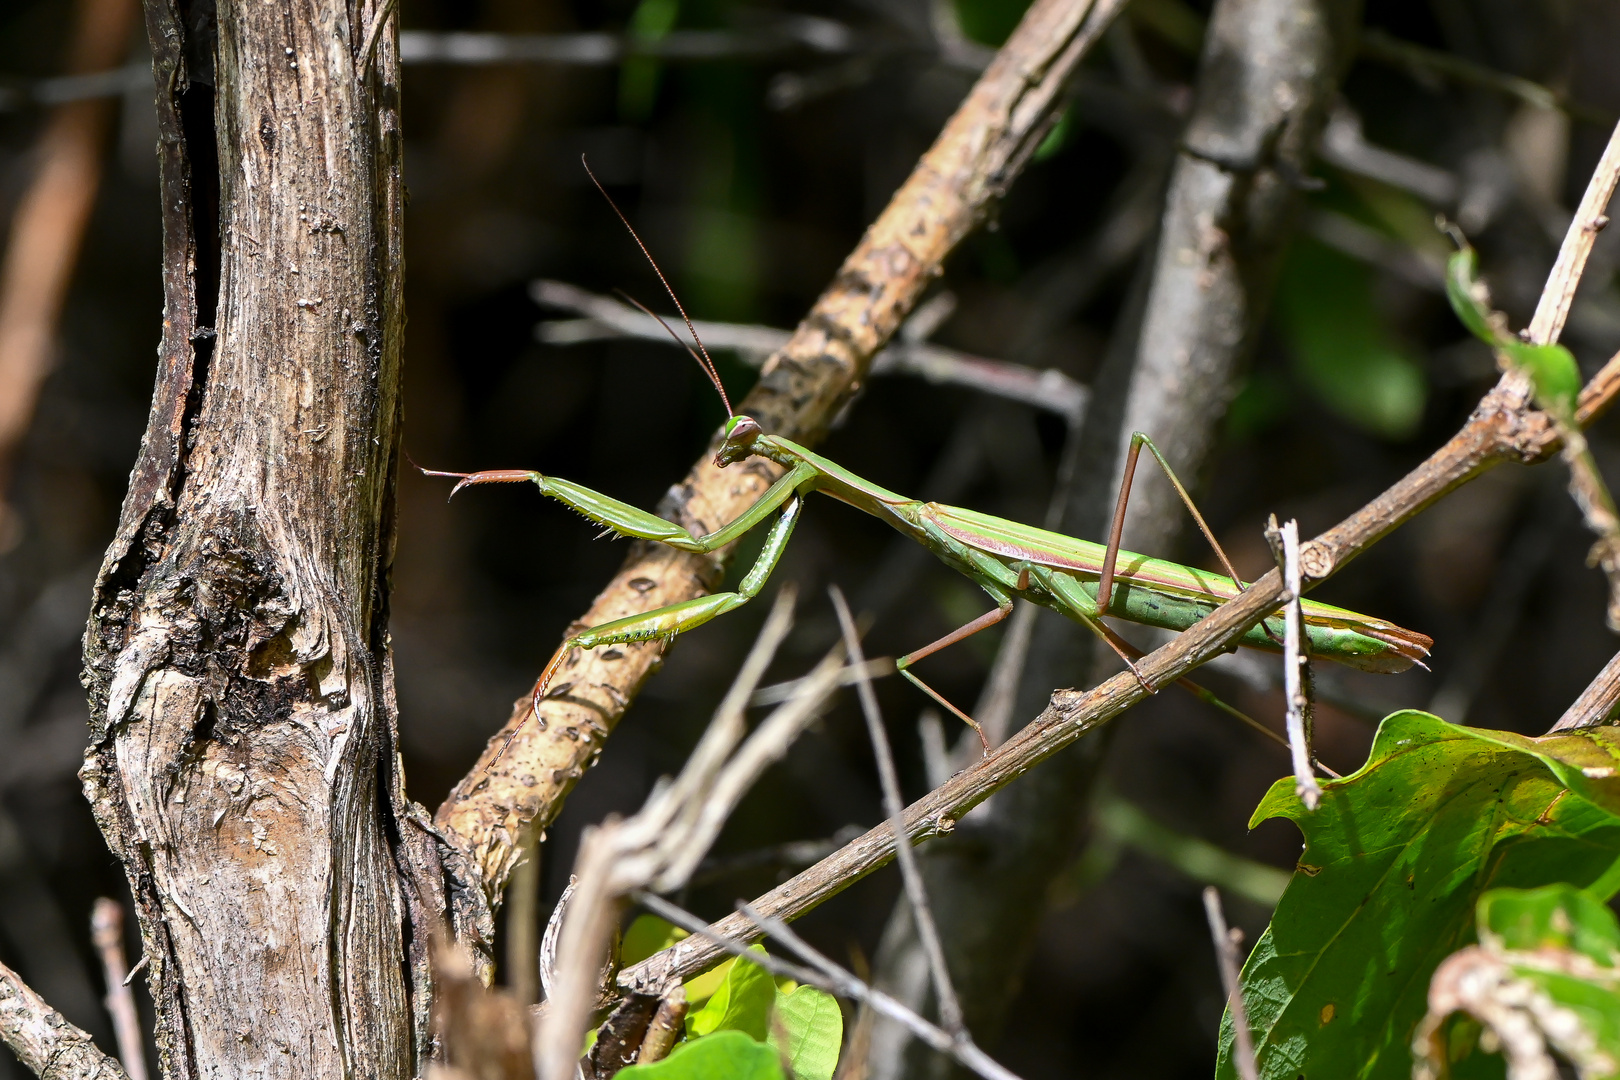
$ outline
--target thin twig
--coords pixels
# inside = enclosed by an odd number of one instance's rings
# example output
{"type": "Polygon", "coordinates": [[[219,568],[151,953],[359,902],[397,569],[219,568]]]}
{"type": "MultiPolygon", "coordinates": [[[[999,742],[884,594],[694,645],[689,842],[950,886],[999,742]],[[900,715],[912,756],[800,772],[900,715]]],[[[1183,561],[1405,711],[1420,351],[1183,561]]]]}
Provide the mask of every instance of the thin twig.
{"type": "MultiPolygon", "coordinates": [[[[960,1002],[953,986],[922,876],[904,828],[904,807],[892,753],[877,700],[869,679],[863,678],[856,685],[877,765],[885,812],[889,818],[897,859],[919,937],[929,964],[943,1026],[956,1039],[967,1038],[960,1002]]],[[[858,632],[842,591],[833,585],[830,592],[848,653],[855,665],[862,665],[863,657],[858,632]]]]}
{"type": "Polygon", "coordinates": [[[1362,31],[1360,38],[1360,54],[1369,59],[1441,75],[1461,83],[1483,87],[1514,97],[1528,104],[1541,108],[1562,110],[1575,119],[1606,126],[1614,122],[1613,114],[1572,100],[1565,94],[1529,80],[1492,69],[1451,53],[1428,48],[1395,38],[1376,28],[1370,28],[1362,31]]]}
{"type": "Polygon", "coordinates": [[[1243,998],[1236,952],[1241,939],[1241,931],[1228,928],[1223,914],[1219,891],[1212,885],[1203,890],[1203,900],[1217,957],[1220,974],[1234,1030],[1233,1056],[1237,1071],[1242,1080],[1259,1080],[1249,1023],[1243,998]]]}
{"type": "Polygon", "coordinates": [[[59,1080],[127,1080],[127,1075],[116,1061],[99,1050],[88,1033],[71,1024],[28,987],[10,968],[0,963],[0,1038],[13,1050],[24,1065],[38,1076],[59,1080]]]}
{"type": "MultiPolygon", "coordinates": [[[[610,821],[585,832],[576,861],[577,890],[562,912],[552,917],[558,923],[555,971],[546,976],[548,1006],[536,1051],[540,1080],[561,1080],[572,1075],[586,1024],[599,998],[608,939],[624,897],[637,889],[674,890],[684,886],[743,795],[768,765],[778,760],[834,693],[845,655],[837,646],[817,665],[816,674],[744,739],[746,703],[792,624],[793,590],[783,589],[741,670],[695,750],[674,782],[659,782],[639,813],[622,821],[610,821]]],[[[643,1027],[651,1017],[650,1011],[638,1021],[643,1027]]]]}
{"type": "Polygon", "coordinates": [[[130,1080],[146,1080],[143,1036],[133,995],[128,986],[128,974],[123,945],[123,908],[117,901],[101,896],[93,905],[91,920],[92,941],[101,961],[108,990],[105,1005],[112,1019],[121,1062],[130,1080]]]}
{"type": "Polygon", "coordinates": [[[804,51],[826,55],[845,55],[858,51],[893,52],[894,46],[861,39],[850,26],[823,17],[795,15],[778,18],[759,28],[715,30],[673,30],[658,37],[602,32],[516,34],[489,32],[440,32],[413,30],[400,32],[401,62],[411,64],[476,65],[526,63],[590,66],[613,65],[635,55],[667,61],[701,62],[733,59],[746,60],[804,51]]]}
{"type": "Polygon", "coordinates": [[[1616,653],[1547,733],[1551,734],[1599,725],[1611,720],[1620,706],[1620,653],[1616,653]]]}
{"type": "MultiPolygon", "coordinates": [[[[862,665],[848,665],[838,673],[838,683],[840,687],[854,684],[868,678],[881,678],[894,674],[894,661],[886,656],[865,661],[862,665]]],[[[748,702],[750,708],[777,704],[794,696],[804,683],[808,676],[762,687],[754,691],[748,702]]]]}
{"type": "Polygon", "coordinates": [[[1305,645],[1297,520],[1290,520],[1279,527],[1273,515],[1264,531],[1283,576],[1285,595],[1284,679],[1287,736],[1296,782],[1296,794],[1309,810],[1317,809],[1322,792],[1312,769],[1314,755],[1311,739],[1310,699],[1307,690],[1309,655],[1305,645]]]}
{"type": "Polygon", "coordinates": [[[870,1006],[873,1010],[901,1023],[930,1046],[951,1056],[987,1080],[1019,1080],[1016,1076],[992,1059],[967,1038],[957,1039],[890,996],[874,988],[817,952],[778,920],[761,915],[746,904],[742,904],[740,918],[761,932],[767,932],[813,965],[813,969],[747,948],[747,944],[718,934],[697,917],[653,893],[641,891],[631,897],[639,904],[711,945],[717,953],[728,953],[760,966],[767,971],[870,1006]]]}
{"type": "MultiPolygon", "coordinates": [[[[100,183],[104,137],[113,112],[106,101],[82,100],[59,106],[40,138],[38,167],[15,209],[0,271],[0,500],[9,485],[15,458],[30,425],[38,396],[53,362],[57,324],[100,183]]],[[[133,0],[80,0],[69,71],[74,74],[100,71],[119,61],[126,48],[136,6],[133,0]]],[[[4,503],[0,501],[0,548],[6,545],[4,534],[16,528],[4,503]]]]}
{"type": "MultiPolygon", "coordinates": [[[[901,340],[885,348],[874,360],[871,375],[911,375],[939,385],[957,385],[1057,413],[1072,422],[1082,414],[1090,394],[1087,388],[1057,369],[1036,369],[1025,365],[984,358],[916,340],[901,340]]],[[[584,318],[542,322],[535,327],[536,339],[546,344],[567,345],[603,340],[629,338],[676,345],[656,322],[628,304],[558,281],[538,280],[531,285],[531,297],[542,306],[579,313],[584,318]]],[[[710,349],[730,349],[751,366],[760,367],[769,355],[786,345],[792,335],[789,331],[758,325],[692,320],[697,334],[710,349]]]]}
{"type": "Polygon", "coordinates": [[[1620,123],[1614,129],[1572,220],[1526,333],[1532,343],[1543,344],[1557,341],[1569,313],[1574,296],[1597,235],[1609,222],[1606,210],[1620,178],[1620,123]]]}

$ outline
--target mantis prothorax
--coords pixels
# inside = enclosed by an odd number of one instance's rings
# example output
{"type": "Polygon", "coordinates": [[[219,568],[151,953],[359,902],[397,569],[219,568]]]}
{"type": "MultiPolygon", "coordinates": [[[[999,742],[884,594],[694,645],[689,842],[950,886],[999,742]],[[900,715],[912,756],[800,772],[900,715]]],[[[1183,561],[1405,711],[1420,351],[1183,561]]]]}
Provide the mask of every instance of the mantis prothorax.
{"type": "MultiPolygon", "coordinates": [[[[1101,545],[966,509],[904,498],[787,439],[766,433],[755,419],[733,411],[711,359],[693,330],[694,350],[663,324],[706,373],[730,414],[715,462],[721,468],[758,455],[786,470],[750,507],[730,523],[701,537],[656,515],[571,482],[529,470],[497,470],[463,474],[423,470],[430,475],[459,477],[454,493],[469,485],[526,481],[617,535],[659,542],[683,551],[708,554],[737,540],[775,515],[760,555],[734,591],[711,594],[595,626],[567,638],[551,658],[535,687],[535,707],[571,650],[675,636],[745,604],[760,592],[791,538],[807,493],[820,491],[890,524],[983,588],[996,605],[984,614],[895,661],[899,673],[972,727],[978,724],[909,670],[918,661],[1007,618],[1016,596],[1049,608],[1085,625],[1113,648],[1149,690],[1154,691],[1131,662],[1137,651],[1099,620],[1104,614],[1171,630],[1186,629],[1245,588],[1179,480],[1146,434],[1134,433],[1108,545],[1101,545]],[[1119,550],[1124,514],[1138,454],[1144,445],[1158,461],[1227,569],[1224,575],[1119,550]]],[[[1312,654],[1375,673],[1403,671],[1426,658],[1433,639],[1391,623],[1307,600],[1302,604],[1312,654]]],[[[1282,624],[1275,616],[1248,631],[1237,644],[1276,651],[1282,624]]],[[[650,254],[615,204],[614,209],[651,264],[691,332],[690,319],[650,254]]]]}

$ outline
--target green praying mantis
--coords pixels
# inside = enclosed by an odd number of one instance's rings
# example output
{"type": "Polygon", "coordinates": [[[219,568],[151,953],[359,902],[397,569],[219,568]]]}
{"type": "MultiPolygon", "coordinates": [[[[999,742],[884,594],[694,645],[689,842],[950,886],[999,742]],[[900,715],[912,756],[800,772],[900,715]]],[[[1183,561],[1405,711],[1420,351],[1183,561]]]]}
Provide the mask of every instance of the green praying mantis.
{"type": "MultiPolygon", "coordinates": [[[[722,468],[757,455],[782,467],[784,473],[736,520],[697,537],[682,526],[578,484],[529,469],[463,473],[422,470],[429,475],[459,478],[451,496],[466,486],[531,481],[544,496],[558,500],[614,534],[662,543],[684,552],[711,553],[737,540],[774,517],[760,554],[734,591],[714,593],[594,626],[566,638],[549,661],[534,689],[535,708],[571,650],[674,637],[744,605],[760,593],[789,543],[807,495],[818,491],[874,516],[921,545],[983,589],[994,605],[988,612],[895,661],[899,674],[984,736],[975,720],[922,681],[910,668],[920,660],[1006,619],[1017,597],[1050,608],[1086,626],[1113,649],[1150,692],[1156,691],[1131,661],[1140,654],[1100,620],[1106,615],[1179,632],[1189,627],[1246,588],[1166,460],[1145,434],[1133,434],[1108,544],[1102,545],[963,508],[905,498],[788,439],[767,433],[754,418],[734,412],[713,363],[669,283],[617,205],[613,208],[655,270],[691,334],[695,350],[659,317],[638,303],[691,355],[716,389],[729,415],[714,463],[722,468]],[[1119,549],[1133,473],[1143,446],[1155,457],[1226,568],[1223,575],[1119,549]]],[[[1307,600],[1302,607],[1312,654],[1372,672],[1398,672],[1424,660],[1433,639],[1379,619],[1307,600]]],[[[1250,629],[1237,644],[1278,651],[1282,621],[1273,617],[1250,629]]]]}

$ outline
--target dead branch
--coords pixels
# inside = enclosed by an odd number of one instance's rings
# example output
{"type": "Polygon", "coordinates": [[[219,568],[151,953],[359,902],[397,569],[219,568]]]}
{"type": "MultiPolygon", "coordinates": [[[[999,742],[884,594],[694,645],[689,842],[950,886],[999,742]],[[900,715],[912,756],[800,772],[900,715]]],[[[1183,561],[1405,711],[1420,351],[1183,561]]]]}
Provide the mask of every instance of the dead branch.
{"type": "MultiPolygon", "coordinates": [[[[899,327],[957,243],[973,229],[1012,182],[1049,127],[1070,75],[1121,5],[1118,0],[1039,0],[1033,7],[853,253],[784,349],[767,364],[758,384],[740,406],[766,429],[814,446],[840,408],[864,380],[873,358],[899,327]]],[[[483,905],[468,896],[455,910],[458,933],[471,936],[498,899],[517,854],[519,836],[549,823],[636,693],[663,658],[664,644],[648,643],[575,654],[557,675],[558,688],[530,723],[527,692],[479,760],[436,812],[439,829],[477,871],[483,905]],[[497,763],[494,756],[515,732],[510,748],[497,763]]],[[[592,625],[707,593],[719,579],[724,558],[687,556],[657,544],[635,546],[625,566],[575,625],[592,625]]],[[[723,474],[705,457],[659,507],[660,514],[698,532],[730,520],[754,501],[777,475],[771,465],[756,460],[723,474]]]]}
{"type": "Polygon", "coordinates": [[[116,901],[102,896],[97,900],[92,910],[92,941],[101,961],[107,988],[105,1004],[113,1021],[121,1062],[130,1080],[147,1080],[143,1035],[133,994],[129,988],[130,976],[124,953],[123,938],[123,907],[116,901]]]}
{"type": "MultiPolygon", "coordinates": [[[[926,342],[927,333],[911,337],[915,316],[902,327],[901,340],[882,349],[873,361],[869,373],[872,377],[897,374],[916,376],[935,384],[957,385],[1059,414],[1074,425],[1083,414],[1090,392],[1082,385],[1057,369],[1036,369],[1029,366],[976,356],[926,342]]],[[[669,345],[679,344],[659,324],[628,304],[560,282],[541,280],[531,286],[531,298],[543,305],[576,312],[585,318],[538,323],[535,336],[542,342],[559,345],[628,337],[669,345]]],[[[759,366],[773,351],[785,347],[793,335],[787,331],[765,326],[693,320],[693,328],[709,349],[731,349],[752,366],[759,366]]]]}
{"type": "MultiPolygon", "coordinates": [[[[113,113],[112,103],[104,100],[80,100],[58,106],[39,141],[37,170],[15,209],[0,275],[0,499],[9,485],[15,455],[31,421],[38,394],[52,365],[56,327],[100,181],[102,149],[113,113]]],[[[135,0],[79,0],[76,32],[68,67],[71,76],[100,72],[118,63],[126,50],[136,11],[135,0]]],[[[0,533],[16,529],[4,504],[0,502],[0,533]]]]}
{"type": "Polygon", "coordinates": [[[17,1055],[24,1065],[44,1080],[128,1080],[117,1062],[96,1048],[89,1034],[69,1023],[35,993],[10,969],[0,963],[0,1037],[17,1055]]]}
{"type": "Polygon", "coordinates": [[[1612,719],[1620,702],[1620,653],[1616,653],[1547,733],[1552,734],[1602,724],[1612,719]]]}

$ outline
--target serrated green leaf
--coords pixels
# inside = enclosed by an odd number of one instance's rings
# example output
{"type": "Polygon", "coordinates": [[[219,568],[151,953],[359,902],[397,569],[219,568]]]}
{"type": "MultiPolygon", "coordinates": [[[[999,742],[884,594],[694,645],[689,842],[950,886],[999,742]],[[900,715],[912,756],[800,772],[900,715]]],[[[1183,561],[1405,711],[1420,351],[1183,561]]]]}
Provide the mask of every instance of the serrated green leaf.
{"type": "Polygon", "coordinates": [[[665,948],[689,936],[687,932],[654,915],[642,914],[636,918],[624,932],[620,948],[620,964],[626,967],[644,960],[665,948]]]}
{"type": "Polygon", "coordinates": [[[1511,1061],[1513,1074],[1554,1076],[1558,1071],[1551,1050],[1575,1065],[1583,1080],[1614,1077],[1620,1070],[1620,926],[1607,906],[1587,892],[1566,884],[1530,890],[1504,889],[1488,891],[1476,906],[1479,942],[1450,955],[1434,974],[1429,994],[1431,1008],[1412,1047],[1419,1061],[1414,1076],[1430,1079],[1455,1072],[1452,1061],[1476,1060],[1482,1073],[1498,1049],[1511,1061]],[[1487,1028],[1495,1035],[1488,1046],[1481,1044],[1480,1035],[1487,1028]]]}
{"type": "Polygon", "coordinates": [[[725,1030],[681,1044],[664,1060],[651,1064],[630,1066],[615,1074],[624,1080],[785,1080],[780,1054],[774,1048],[737,1031],[725,1030]]]}
{"type": "MultiPolygon", "coordinates": [[[[1425,1012],[1428,981],[1440,961],[1473,938],[1475,902],[1486,889],[1500,886],[1533,887],[1561,881],[1613,891],[1612,871],[1620,862],[1620,732],[1607,728],[1542,739],[1452,725],[1424,712],[1401,712],[1382,722],[1366,765],[1351,777],[1324,783],[1322,803],[1314,813],[1299,803],[1291,777],[1278,782],[1261,802],[1250,825],[1277,815],[1293,820],[1305,834],[1305,850],[1270,924],[1243,968],[1244,992],[1263,1078],[1409,1076],[1413,1033],[1425,1012]]],[[[1230,1017],[1223,1024],[1217,1077],[1232,1077],[1230,1017]]]]}
{"type": "Polygon", "coordinates": [[[843,1017],[836,998],[814,987],[801,985],[789,993],[778,993],[775,1004],[779,1024],[772,1024],[770,1041],[787,1059],[795,1080],[831,1080],[837,1065],[843,1035],[843,1017]]]}
{"type": "MultiPolygon", "coordinates": [[[[717,988],[702,1007],[688,1013],[685,1025],[687,1038],[701,1037],[724,1029],[741,1031],[762,1042],[768,1034],[770,1012],[776,997],[776,987],[771,974],[758,965],[748,962],[733,962],[717,988]]],[[[762,954],[766,951],[758,944],[749,948],[762,954]]]]}

